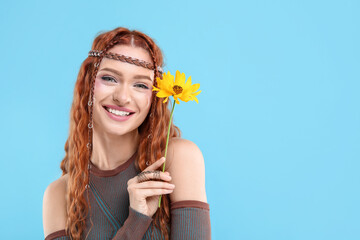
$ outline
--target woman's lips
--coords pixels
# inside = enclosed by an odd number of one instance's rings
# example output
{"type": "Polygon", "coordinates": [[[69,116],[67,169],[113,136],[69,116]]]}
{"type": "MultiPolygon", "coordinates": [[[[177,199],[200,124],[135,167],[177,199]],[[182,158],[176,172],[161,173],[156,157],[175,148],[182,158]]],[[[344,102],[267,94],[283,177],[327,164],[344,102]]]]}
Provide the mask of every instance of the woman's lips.
{"type": "Polygon", "coordinates": [[[124,107],[120,107],[116,105],[104,105],[104,107],[108,108],[106,109],[110,108],[114,110],[123,111],[127,112],[134,113],[132,110],[124,107]]]}
{"type": "Polygon", "coordinates": [[[107,110],[105,106],[104,109],[107,115],[112,119],[116,121],[122,121],[120,122],[128,120],[134,113],[131,113],[127,116],[119,116],[112,113],[107,110]]]}

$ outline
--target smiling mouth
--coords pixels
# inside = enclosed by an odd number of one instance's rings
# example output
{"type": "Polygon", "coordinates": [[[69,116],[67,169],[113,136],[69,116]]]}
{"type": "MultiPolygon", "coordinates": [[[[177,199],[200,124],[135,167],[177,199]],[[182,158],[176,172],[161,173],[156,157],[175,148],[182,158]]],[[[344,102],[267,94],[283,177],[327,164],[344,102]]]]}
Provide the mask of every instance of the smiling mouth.
{"type": "Polygon", "coordinates": [[[135,113],[133,112],[120,111],[118,110],[110,109],[105,106],[103,106],[105,110],[117,116],[129,116],[133,114],[135,113]]]}

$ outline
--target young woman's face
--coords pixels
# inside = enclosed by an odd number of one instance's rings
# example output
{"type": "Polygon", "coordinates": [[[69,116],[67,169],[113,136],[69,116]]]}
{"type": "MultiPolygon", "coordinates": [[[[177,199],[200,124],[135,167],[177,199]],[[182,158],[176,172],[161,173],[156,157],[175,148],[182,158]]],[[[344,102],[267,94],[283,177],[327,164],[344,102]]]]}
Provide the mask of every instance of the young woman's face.
{"type": "MultiPolygon", "coordinates": [[[[152,87],[154,79],[154,71],[132,64],[113,59],[103,58],[98,69],[99,69],[96,77],[94,89],[93,124],[94,128],[99,131],[104,131],[112,134],[123,135],[137,129],[144,121],[150,109],[152,92],[152,87]],[[132,113],[128,116],[124,116],[128,112],[132,113]]],[[[152,63],[151,55],[144,49],[121,45],[112,47],[109,51],[114,53],[121,54],[146,61],[152,63]]]]}

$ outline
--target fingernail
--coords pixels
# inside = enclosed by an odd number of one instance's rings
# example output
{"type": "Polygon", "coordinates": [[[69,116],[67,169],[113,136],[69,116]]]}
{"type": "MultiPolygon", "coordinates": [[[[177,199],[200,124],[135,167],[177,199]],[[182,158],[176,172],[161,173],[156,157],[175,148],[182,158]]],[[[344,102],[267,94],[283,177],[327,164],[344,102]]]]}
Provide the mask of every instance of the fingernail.
{"type": "Polygon", "coordinates": [[[166,173],[169,177],[170,175],[170,173],[169,172],[165,172],[165,175],[166,173]]]}

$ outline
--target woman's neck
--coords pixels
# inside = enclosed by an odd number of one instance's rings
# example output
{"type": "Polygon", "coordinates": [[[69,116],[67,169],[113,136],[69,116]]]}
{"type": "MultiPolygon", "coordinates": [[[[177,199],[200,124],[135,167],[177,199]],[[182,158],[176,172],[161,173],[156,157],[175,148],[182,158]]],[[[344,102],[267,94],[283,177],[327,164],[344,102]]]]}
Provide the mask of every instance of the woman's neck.
{"type": "Polygon", "coordinates": [[[117,135],[110,135],[104,132],[98,132],[93,128],[93,148],[92,152],[91,161],[96,167],[102,170],[109,170],[113,169],[127,161],[134,153],[137,149],[140,141],[140,137],[137,128],[133,131],[121,136],[117,135]]]}

